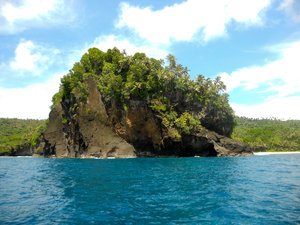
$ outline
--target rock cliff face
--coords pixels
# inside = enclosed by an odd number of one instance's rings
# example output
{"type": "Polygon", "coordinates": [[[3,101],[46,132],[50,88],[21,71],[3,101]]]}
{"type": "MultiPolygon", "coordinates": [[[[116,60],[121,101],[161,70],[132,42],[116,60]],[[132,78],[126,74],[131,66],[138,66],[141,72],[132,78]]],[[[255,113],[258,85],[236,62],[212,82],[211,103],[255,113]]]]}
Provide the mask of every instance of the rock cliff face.
{"type": "Polygon", "coordinates": [[[128,143],[123,139],[113,132],[110,126],[107,113],[99,92],[97,90],[97,86],[96,82],[90,79],[85,82],[89,85],[89,96],[88,94],[87,104],[79,103],[78,97],[75,93],[75,98],[68,100],[64,100],[55,105],[49,116],[49,124],[44,135],[45,142],[44,153],[45,156],[67,157],[114,157],[123,158],[134,157],[136,156],[134,147],[128,143]],[[77,104],[78,101],[78,106],[75,112],[70,112],[70,106],[73,104],[77,104]]]}
{"type": "Polygon", "coordinates": [[[84,83],[88,85],[88,95],[86,103],[79,101],[79,93],[74,92],[74,96],[69,99],[63,99],[58,103],[54,107],[50,113],[49,120],[49,124],[44,135],[45,144],[44,151],[44,156],[61,157],[97,157],[104,158],[113,157],[118,158],[141,157],[165,157],[172,156],[176,157],[197,156],[247,156],[253,154],[249,146],[237,141],[208,130],[204,128],[195,134],[176,136],[173,130],[162,125],[161,118],[155,114],[146,101],[136,100],[129,100],[126,110],[118,105],[115,101],[111,100],[105,102],[97,89],[97,82],[91,78],[87,78],[84,83]]]}

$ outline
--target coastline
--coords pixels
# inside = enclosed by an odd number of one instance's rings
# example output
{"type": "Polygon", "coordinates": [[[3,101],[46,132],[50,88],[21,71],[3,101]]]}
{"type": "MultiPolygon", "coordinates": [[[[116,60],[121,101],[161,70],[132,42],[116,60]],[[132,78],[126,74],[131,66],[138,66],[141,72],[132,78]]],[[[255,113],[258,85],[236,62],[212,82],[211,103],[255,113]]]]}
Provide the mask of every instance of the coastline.
{"type": "Polygon", "coordinates": [[[289,154],[300,154],[300,151],[296,151],[292,152],[255,152],[252,154],[257,155],[274,155],[289,154]]]}
{"type": "MultiPolygon", "coordinates": [[[[293,154],[300,154],[300,151],[293,151],[291,152],[253,152],[254,157],[255,156],[272,155],[276,155],[293,154]]],[[[37,157],[52,158],[73,158],[71,157],[59,157],[51,156],[45,157],[41,155],[35,154],[34,154],[30,156],[14,156],[4,155],[0,156],[1,157],[20,157],[33,158],[37,157]]],[[[81,157],[79,158],[86,159],[114,159],[119,157],[110,157],[104,158],[100,157],[86,156],[85,157],[81,157]]],[[[166,158],[166,156],[161,156],[157,158],[166,158]]],[[[175,156],[170,156],[173,157],[178,158],[175,156]]],[[[136,158],[134,157],[128,157],[131,158],[136,158]]],[[[196,156],[194,157],[198,157],[200,156],[196,156]]],[[[167,158],[169,158],[168,156],[167,158]]]]}

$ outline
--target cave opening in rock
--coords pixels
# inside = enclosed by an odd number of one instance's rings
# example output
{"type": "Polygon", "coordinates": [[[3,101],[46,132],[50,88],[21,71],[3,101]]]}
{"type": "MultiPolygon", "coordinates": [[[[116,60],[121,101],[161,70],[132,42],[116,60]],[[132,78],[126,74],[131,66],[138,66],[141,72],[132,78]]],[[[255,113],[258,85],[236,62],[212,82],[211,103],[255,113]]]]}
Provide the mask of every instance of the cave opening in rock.
{"type": "Polygon", "coordinates": [[[213,144],[209,144],[207,148],[207,157],[213,157],[217,156],[217,153],[215,149],[213,144]]]}
{"type": "Polygon", "coordinates": [[[195,150],[191,148],[187,148],[187,149],[182,150],[179,155],[179,157],[194,157],[196,154],[195,150]]]}
{"type": "Polygon", "coordinates": [[[217,156],[217,152],[215,151],[214,146],[211,142],[210,144],[207,144],[201,147],[196,149],[197,148],[187,148],[181,151],[179,155],[181,157],[215,157],[217,156]]]}

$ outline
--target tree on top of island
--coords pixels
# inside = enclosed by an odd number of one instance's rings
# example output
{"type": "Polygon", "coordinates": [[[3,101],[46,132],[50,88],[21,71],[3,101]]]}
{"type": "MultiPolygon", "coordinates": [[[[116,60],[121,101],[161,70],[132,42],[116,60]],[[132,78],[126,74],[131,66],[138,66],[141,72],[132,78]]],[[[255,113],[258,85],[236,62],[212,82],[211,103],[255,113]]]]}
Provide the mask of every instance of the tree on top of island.
{"type": "Polygon", "coordinates": [[[115,100],[117,104],[126,110],[126,104],[131,100],[142,100],[147,102],[155,113],[160,116],[164,125],[168,127],[175,128],[180,133],[185,133],[189,134],[202,126],[225,136],[230,136],[234,126],[234,114],[228,102],[228,95],[225,91],[225,86],[218,76],[214,81],[199,74],[195,80],[190,79],[187,68],[181,65],[176,63],[176,58],[172,55],[167,55],[168,65],[164,67],[164,61],[146,57],[145,53],[137,53],[132,56],[127,56],[125,52],[120,52],[117,48],[109,49],[106,53],[96,48],[90,48],[87,53],[83,55],[81,60],[75,64],[68,74],[61,79],[61,84],[60,91],[53,98],[53,106],[62,99],[69,99],[75,92],[79,90],[80,101],[86,102],[88,94],[88,85],[84,83],[84,80],[91,77],[98,82],[98,88],[105,102],[115,100]]]}
{"type": "Polygon", "coordinates": [[[62,79],[59,91],[53,96],[51,110],[48,123],[41,143],[44,156],[57,157],[98,157],[102,158],[113,157],[119,158],[138,157],[167,157],[204,156],[236,156],[253,154],[249,146],[238,141],[229,138],[235,125],[233,111],[228,102],[228,95],[225,91],[225,86],[218,76],[214,81],[199,74],[194,81],[190,77],[187,68],[177,63],[173,54],[167,57],[167,66],[164,61],[148,57],[143,53],[137,53],[132,56],[127,55],[116,48],[104,52],[96,48],[91,48],[82,57],[62,79]]]}

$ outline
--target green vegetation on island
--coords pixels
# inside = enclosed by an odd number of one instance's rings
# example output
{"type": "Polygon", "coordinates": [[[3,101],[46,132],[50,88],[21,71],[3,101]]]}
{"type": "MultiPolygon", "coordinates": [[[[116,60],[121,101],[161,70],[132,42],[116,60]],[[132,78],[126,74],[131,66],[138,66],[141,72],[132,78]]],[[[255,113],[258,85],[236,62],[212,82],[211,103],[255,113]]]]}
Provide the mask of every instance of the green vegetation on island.
{"type": "Polygon", "coordinates": [[[283,121],[276,119],[251,119],[243,117],[236,117],[236,125],[234,129],[232,134],[232,138],[243,142],[249,144],[254,151],[300,151],[300,120],[291,120],[283,121]]]}
{"type": "Polygon", "coordinates": [[[80,62],[75,63],[73,67],[66,76],[61,79],[60,91],[53,96],[53,106],[62,99],[68,99],[69,104],[75,103],[68,108],[75,113],[78,106],[72,99],[76,94],[82,102],[86,102],[88,93],[88,87],[84,80],[91,77],[98,82],[98,89],[106,102],[113,100],[126,111],[129,100],[143,100],[152,108],[161,119],[164,126],[173,129],[175,137],[184,134],[189,134],[198,130],[203,126],[220,134],[230,136],[234,125],[234,114],[228,102],[228,94],[225,93],[225,86],[219,77],[213,80],[206,78],[202,75],[198,75],[195,80],[190,79],[188,68],[176,63],[176,58],[170,54],[167,58],[168,63],[166,66],[164,61],[146,57],[145,53],[137,53],[132,56],[127,56],[125,52],[120,52],[117,48],[109,49],[106,53],[96,48],[90,48],[87,53],[82,56],[80,62]]]}
{"type": "Polygon", "coordinates": [[[15,150],[23,147],[24,146],[29,145],[32,147],[36,146],[43,138],[42,134],[46,127],[46,120],[38,120],[26,119],[28,120],[20,119],[10,119],[0,118],[0,154],[6,153],[11,154],[15,150]]]}
{"type": "MultiPolygon", "coordinates": [[[[226,136],[230,136],[235,139],[250,145],[254,151],[300,151],[300,121],[295,120],[283,121],[272,119],[252,119],[235,117],[233,111],[228,102],[228,96],[225,92],[225,86],[218,76],[214,80],[198,75],[193,81],[189,75],[188,69],[177,63],[175,57],[170,54],[167,58],[167,65],[161,60],[146,57],[145,53],[137,53],[132,56],[127,56],[125,52],[121,52],[116,48],[110,49],[105,53],[96,48],[91,48],[73,67],[61,80],[60,91],[53,96],[51,109],[60,102],[69,106],[62,106],[69,110],[70,115],[75,114],[78,109],[80,102],[86,103],[88,95],[88,84],[84,81],[89,78],[96,80],[100,92],[105,103],[115,102],[126,113],[128,104],[132,100],[141,100],[146,103],[155,114],[162,121],[162,125],[172,132],[173,138],[179,138],[183,135],[187,135],[199,131],[204,127],[226,136]]],[[[40,120],[0,119],[0,155],[4,153],[10,153],[24,146],[34,147],[41,142],[48,121],[40,120]]],[[[64,117],[62,123],[68,125],[70,117],[64,117]]]]}

